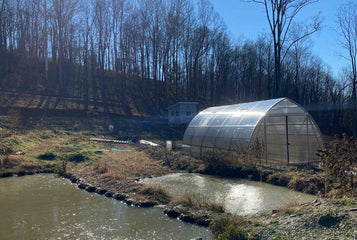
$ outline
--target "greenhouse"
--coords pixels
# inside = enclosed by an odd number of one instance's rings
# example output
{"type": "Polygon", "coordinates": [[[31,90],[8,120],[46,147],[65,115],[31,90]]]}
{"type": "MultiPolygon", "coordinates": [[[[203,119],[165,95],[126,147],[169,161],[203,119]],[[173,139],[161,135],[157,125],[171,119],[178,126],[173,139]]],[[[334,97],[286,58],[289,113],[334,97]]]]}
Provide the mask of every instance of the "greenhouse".
{"type": "Polygon", "coordinates": [[[288,98],[278,98],[269,100],[222,106],[208,108],[198,114],[190,123],[185,132],[183,140],[183,147],[193,156],[202,156],[206,151],[219,150],[237,151],[242,150],[250,152],[255,148],[261,149],[260,158],[268,163],[291,164],[311,163],[317,161],[316,153],[318,149],[323,149],[323,144],[319,128],[311,116],[304,108],[288,98]]]}

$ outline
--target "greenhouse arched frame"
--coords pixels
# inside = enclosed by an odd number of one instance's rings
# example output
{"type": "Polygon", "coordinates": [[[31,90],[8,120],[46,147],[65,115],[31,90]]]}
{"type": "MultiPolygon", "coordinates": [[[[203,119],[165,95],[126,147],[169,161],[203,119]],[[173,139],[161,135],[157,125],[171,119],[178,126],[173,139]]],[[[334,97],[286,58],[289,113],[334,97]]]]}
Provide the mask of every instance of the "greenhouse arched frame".
{"type": "Polygon", "coordinates": [[[265,159],[266,163],[291,164],[299,164],[312,163],[317,161],[316,151],[323,148],[322,136],[319,127],[309,113],[301,106],[295,102],[287,98],[277,98],[268,100],[222,106],[212,107],[206,109],[202,111],[191,121],[186,130],[183,139],[183,147],[192,155],[201,158],[205,151],[220,150],[236,151],[242,149],[249,152],[256,143],[261,144],[263,151],[261,158],[265,159]]]}

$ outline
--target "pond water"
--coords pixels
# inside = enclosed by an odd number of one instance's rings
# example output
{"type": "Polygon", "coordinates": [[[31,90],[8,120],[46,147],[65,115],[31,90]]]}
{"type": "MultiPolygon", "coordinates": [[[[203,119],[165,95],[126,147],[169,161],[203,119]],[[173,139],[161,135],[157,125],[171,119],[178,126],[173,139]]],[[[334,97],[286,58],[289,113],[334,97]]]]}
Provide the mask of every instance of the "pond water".
{"type": "Polygon", "coordinates": [[[278,208],[287,203],[295,200],[299,203],[309,202],[315,200],[315,196],[293,191],[286,188],[265,183],[239,179],[230,179],[222,178],[206,175],[183,173],[177,173],[155,178],[148,178],[141,181],[142,183],[153,184],[158,184],[167,189],[169,193],[176,197],[180,197],[188,190],[192,190],[199,200],[220,203],[224,204],[225,211],[242,215],[252,214],[261,212],[270,211],[278,208]]]}
{"type": "Polygon", "coordinates": [[[175,219],[170,219],[162,213],[162,209],[156,208],[138,208],[128,206],[116,200],[81,190],[67,180],[59,178],[53,175],[33,175],[35,176],[13,177],[0,179],[0,240],[15,239],[166,239],[191,239],[197,237],[208,239],[212,237],[207,228],[181,222],[175,219]]]}

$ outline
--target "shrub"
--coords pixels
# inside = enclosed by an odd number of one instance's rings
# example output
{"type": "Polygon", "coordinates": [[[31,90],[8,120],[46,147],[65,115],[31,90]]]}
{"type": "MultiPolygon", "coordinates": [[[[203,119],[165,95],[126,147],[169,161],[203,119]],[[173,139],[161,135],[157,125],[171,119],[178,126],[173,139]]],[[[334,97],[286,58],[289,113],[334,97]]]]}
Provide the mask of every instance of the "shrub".
{"type": "Polygon", "coordinates": [[[16,138],[8,138],[4,140],[0,143],[0,153],[1,155],[5,155],[10,154],[16,151],[16,149],[21,143],[22,142],[18,139],[16,138]]]}
{"type": "Polygon", "coordinates": [[[172,151],[165,149],[167,148],[155,147],[145,146],[141,146],[140,150],[144,150],[146,152],[152,157],[161,161],[163,161],[163,165],[166,166],[170,167],[172,169],[186,170],[189,166],[192,172],[194,167],[194,166],[190,164],[191,160],[191,158],[187,156],[182,155],[182,153],[177,151],[172,151]]]}
{"type": "MultiPolygon", "coordinates": [[[[247,224],[247,223],[242,216],[225,215],[221,215],[213,218],[213,220],[209,226],[210,231],[217,237],[218,236],[219,236],[223,237],[228,235],[224,235],[227,231],[231,232],[233,228],[237,230],[237,226],[243,226],[247,224]]],[[[223,239],[228,239],[226,238],[220,238],[223,239]]]]}
{"type": "Polygon", "coordinates": [[[202,203],[201,206],[202,208],[216,212],[220,213],[224,213],[225,211],[224,204],[222,203],[204,202],[206,203],[202,203]]]}
{"type": "Polygon", "coordinates": [[[284,187],[288,186],[289,183],[291,179],[291,177],[283,174],[279,176],[278,185],[282,186],[286,186],[284,187]]]}
{"type": "Polygon", "coordinates": [[[199,200],[198,199],[197,194],[196,196],[192,190],[186,190],[184,194],[180,197],[174,200],[173,202],[176,204],[181,204],[188,207],[200,208],[201,205],[199,200]]]}
{"type": "Polygon", "coordinates": [[[160,202],[161,203],[166,203],[170,202],[171,198],[172,198],[170,194],[167,191],[167,190],[160,186],[161,185],[143,185],[141,189],[139,191],[140,194],[151,196],[156,200],[160,202]]]}
{"type": "Polygon", "coordinates": [[[279,179],[280,176],[277,174],[270,174],[272,175],[268,175],[266,182],[271,184],[278,185],[279,179]]]}
{"type": "Polygon", "coordinates": [[[223,233],[218,236],[217,240],[248,240],[247,234],[242,230],[238,227],[234,227],[233,225],[229,225],[225,230],[223,233]]]}
{"type": "Polygon", "coordinates": [[[284,204],[279,208],[279,212],[281,212],[285,214],[291,214],[295,213],[295,207],[297,207],[299,205],[296,199],[295,199],[293,200],[292,200],[284,204]]]}
{"type": "Polygon", "coordinates": [[[68,161],[73,162],[78,162],[76,163],[82,162],[89,159],[89,157],[84,153],[72,153],[74,154],[70,154],[68,157],[68,161]]]}
{"type": "Polygon", "coordinates": [[[264,182],[267,182],[267,180],[269,176],[269,175],[273,174],[273,171],[269,170],[262,169],[260,172],[260,180],[264,182]]]}
{"type": "Polygon", "coordinates": [[[203,209],[210,210],[215,212],[224,213],[224,207],[223,203],[217,203],[205,200],[206,199],[201,198],[195,194],[192,190],[186,190],[184,194],[180,197],[173,200],[172,202],[175,204],[180,204],[187,207],[191,207],[199,209],[203,209]]]}
{"type": "Polygon", "coordinates": [[[299,176],[295,176],[289,181],[288,186],[289,188],[297,191],[303,191],[305,187],[305,182],[303,178],[299,176]]]}
{"type": "Polygon", "coordinates": [[[51,152],[48,152],[41,154],[36,158],[43,160],[53,160],[57,158],[55,157],[57,157],[55,153],[51,152]]]}
{"type": "Polygon", "coordinates": [[[357,138],[349,137],[344,133],[341,139],[337,134],[334,140],[330,143],[328,148],[325,150],[319,151],[318,155],[320,159],[320,162],[323,168],[323,172],[325,188],[325,195],[328,195],[328,192],[330,189],[337,188],[341,189],[345,194],[354,194],[354,188],[357,183],[357,177],[355,173],[357,166],[357,138]],[[337,186],[333,184],[337,182],[337,186]]]}

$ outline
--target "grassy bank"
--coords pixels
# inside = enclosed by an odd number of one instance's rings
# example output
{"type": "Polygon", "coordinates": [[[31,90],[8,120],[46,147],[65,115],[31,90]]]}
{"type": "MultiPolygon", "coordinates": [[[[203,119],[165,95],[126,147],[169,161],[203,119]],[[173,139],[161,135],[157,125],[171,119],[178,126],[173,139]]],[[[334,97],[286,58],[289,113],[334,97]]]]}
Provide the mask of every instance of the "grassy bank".
{"type": "MultiPolygon", "coordinates": [[[[333,236],[337,238],[342,235],[346,239],[354,239],[357,235],[354,229],[357,225],[356,214],[357,203],[354,188],[342,188],[341,183],[330,177],[326,178],[326,170],[309,166],[275,166],[261,165],[259,161],[232,153],[212,153],[205,155],[202,160],[195,159],[184,154],[179,150],[169,151],[164,148],[155,148],[134,144],[114,144],[89,141],[93,137],[99,138],[124,139],[135,136],[163,143],[170,135],[179,137],[184,131],[172,132],[166,124],[155,122],[151,123],[148,119],[135,118],[131,124],[129,119],[123,118],[121,123],[116,124],[114,133],[105,128],[112,120],[103,117],[87,122],[87,117],[73,119],[61,116],[44,118],[30,128],[22,126],[11,127],[17,114],[11,113],[13,115],[0,117],[0,123],[3,127],[0,131],[0,177],[30,174],[41,172],[65,173],[82,188],[124,201],[129,204],[140,206],[166,205],[165,214],[189,222],[209,226],[218,239],[292,239],[303,238],[304,234],[313,238],[333,236]],[[224,213],[223,204],[212,204],[196,197],[193,191],[189,191],[179,198],[174,198],[164,189],[157,185],[146,185],[138,183],[140,178],[153,177],[181,171],[209,174],[235,178],[244,178],[256,181],[261,181],[316,195],[337,198],[333,200],[323,198],[317,202],[300,205],[293,202],[269,213],[243,217],[224,213]],[[330,184],[336,182],[340,184],[330,184]]],[[[116,121],[121,122],[119,116],[116,121]]]]}

